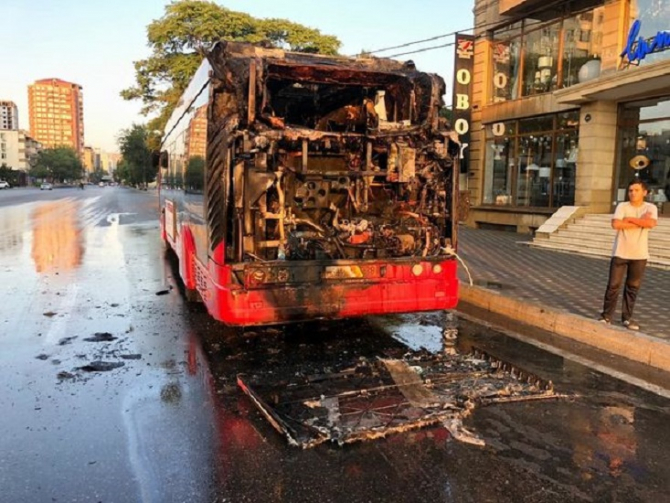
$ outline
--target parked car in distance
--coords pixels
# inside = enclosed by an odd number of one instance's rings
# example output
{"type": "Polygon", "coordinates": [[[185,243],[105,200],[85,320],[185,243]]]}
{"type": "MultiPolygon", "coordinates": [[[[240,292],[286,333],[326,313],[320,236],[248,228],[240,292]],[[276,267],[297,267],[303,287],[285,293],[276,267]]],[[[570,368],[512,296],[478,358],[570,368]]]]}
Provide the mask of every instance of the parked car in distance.
{"type": "Polygon", "coordinates": [[[11,188],[11,186],[8,182],[4,180],[0,180],[0,189],[7,189],[11,188]]]}
{"type": "Polygon", "coordinates": [[[53,189],[53,185],[51,183],[45,182],[41,184],[40,189],[41,190],[51,190],[53,189]]]}

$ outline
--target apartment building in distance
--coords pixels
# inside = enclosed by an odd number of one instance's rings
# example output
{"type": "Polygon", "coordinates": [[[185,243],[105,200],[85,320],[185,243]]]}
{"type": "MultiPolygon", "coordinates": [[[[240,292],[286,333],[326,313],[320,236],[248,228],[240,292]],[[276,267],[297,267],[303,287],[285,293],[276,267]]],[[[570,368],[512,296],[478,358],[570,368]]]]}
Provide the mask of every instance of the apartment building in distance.
{"type": "Polygon", "coordinates": [[[37,155],[42,146],[39,143],[29,136],[28,132],[24,130],[0,130],[0,165],[5,165],[13,170],[28,171],[36,160],[37,155]]]}
{"type": "Polygon", "coordinates": [[[474,67],[472,73],[471,95],[460,99],[472,115],[467,123],[470,136],[468,169],[465,186],[471,205],[466,222],[470,226],[504,228],[525,232],[535,230],[562,206],[575,206],[585,213],[610,213],[618,202],[625,200],[627,183],[637,177],[648,183],[653,201],[663,201],[670,189],[670,35],[670,0],[475,0],[474,67]]]}
{"type": "Polygon", "coordinates": [[[83,95],[81,85],[54,78],[38,80],[28,86],[30,133],[33,138],[42,143],[44,148],[52,148],[62,146],[72,147],[81,156],[83,155],[84,143],[83,95]]]}
{"type": "Polygon", "coordinates": [[[0,100],[0,130],[16,130],[19,128],[18,115],[18,107],[14,102],[5,100],[0,100]]]}
{"type": "Polygon", "coordinates": [[[90,176],[95,170],[95,156],[94,149],[89,146],[85,146],[83,150],[83,154],[82,161],[87,176],[90,176]]]}

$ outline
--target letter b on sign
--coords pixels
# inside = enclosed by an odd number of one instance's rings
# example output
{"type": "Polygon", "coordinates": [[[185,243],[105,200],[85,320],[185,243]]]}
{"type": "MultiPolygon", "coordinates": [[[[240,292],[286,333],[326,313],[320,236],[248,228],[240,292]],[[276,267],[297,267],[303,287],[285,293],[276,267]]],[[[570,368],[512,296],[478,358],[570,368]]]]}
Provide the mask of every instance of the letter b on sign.
{"type": "Polygon", "coordinates": [[[456,108],[459,110],[467,110],[470,108],[469,99],[468,95],[462,94],[457,94],[457,99],[456,108]]]}

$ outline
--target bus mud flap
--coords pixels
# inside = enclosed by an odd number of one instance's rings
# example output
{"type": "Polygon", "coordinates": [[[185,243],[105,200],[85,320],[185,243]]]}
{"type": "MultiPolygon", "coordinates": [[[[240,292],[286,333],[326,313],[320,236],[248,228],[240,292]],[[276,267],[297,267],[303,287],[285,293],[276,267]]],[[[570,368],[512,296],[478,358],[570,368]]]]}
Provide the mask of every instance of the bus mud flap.
{"type": "Polygon", "coordinates": [[[477,445],[485,444],[476,434],[463,428],[462,422],[476,407],[520,401],[562,398],[566,396],[555,392],[552,383],[480,351],[469,354],[433,354],[423,351],[406,354],[400,359],[359,360],[353,366],[331,373],[299,376],[286,372],[283,379],[276,374],[241,374],[237,376],[238,385],[250,398],[274,428],[286,437],[291,445],[308,448],[330,441],[341,445],[358,441],[369,440],[428,426],[440,425],[448,429],[455,439],[477,445]]]}

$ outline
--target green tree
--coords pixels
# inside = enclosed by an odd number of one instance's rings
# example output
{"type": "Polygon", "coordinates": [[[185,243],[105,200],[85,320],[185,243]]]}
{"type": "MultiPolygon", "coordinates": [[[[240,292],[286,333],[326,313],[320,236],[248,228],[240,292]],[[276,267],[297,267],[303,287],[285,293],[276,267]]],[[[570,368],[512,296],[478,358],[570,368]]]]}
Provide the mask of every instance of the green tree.
{"type": "Polygon", "coordinates": [[[57,148],[44,149],[39,152],[35,164],[30,170],[31,176],[38,178],[49,179],[58,182],[72,181],[81,179],[83,175],[83,165],[76,151],[69,147],[55,147],[57,148]]]}
{"type": "Polygon", "coordinates": [[[114,172],[114,177],[115,181],[119,183],[124,182],[129,183],[130,177],[130,169],[128,163],[122,158],[118,163],[115,171],[114,172]]]}
{"type": "Polygon", "coordinates": [[[3,162],[0,166],[0,179],[8,182],[11,186],[15,186],[19,185],[19,172],[14,170],[6,165],[7,164],[3,162]]]}
{"type": "Polygon", "coordinates": [[[274,46],[294,51],[328,54],[336,54],[342,43],[335,37],[323,34],[319,31],[284,19],[258,19],[245,13],[233,11],[207,0],[177,0],[166,6],[164,15],[150,24],[147,29],[147,38],[151,53],[148,58],[135,62],[136,82],[134,86],[122,91],[121,96],[126,100],[142,100],[144,114],[159,113],[148,125],[148,130],[162,130],[180,97],[208,50],[219,40],[229,40],[255,43],[268,42],[274,46]]]}
{"type": "Polygon", "coordinates": [[[118,138],[118,143],[123,160],[120,167],[122,171],[124,180],[129,184],[146,188],[147,184],[155,180],[157,171],[151,164],[151,151],[148,144],[153,136],[144,125],[133,124],[130,128],[122,130],[118,138]]]}
{"type": "Polygon", "coordinates": [[[439,112],[439,116],[445,118],[451,124],[453,124],[453,112],[452,108],[445,106],[441,108],[439,112]]]}

